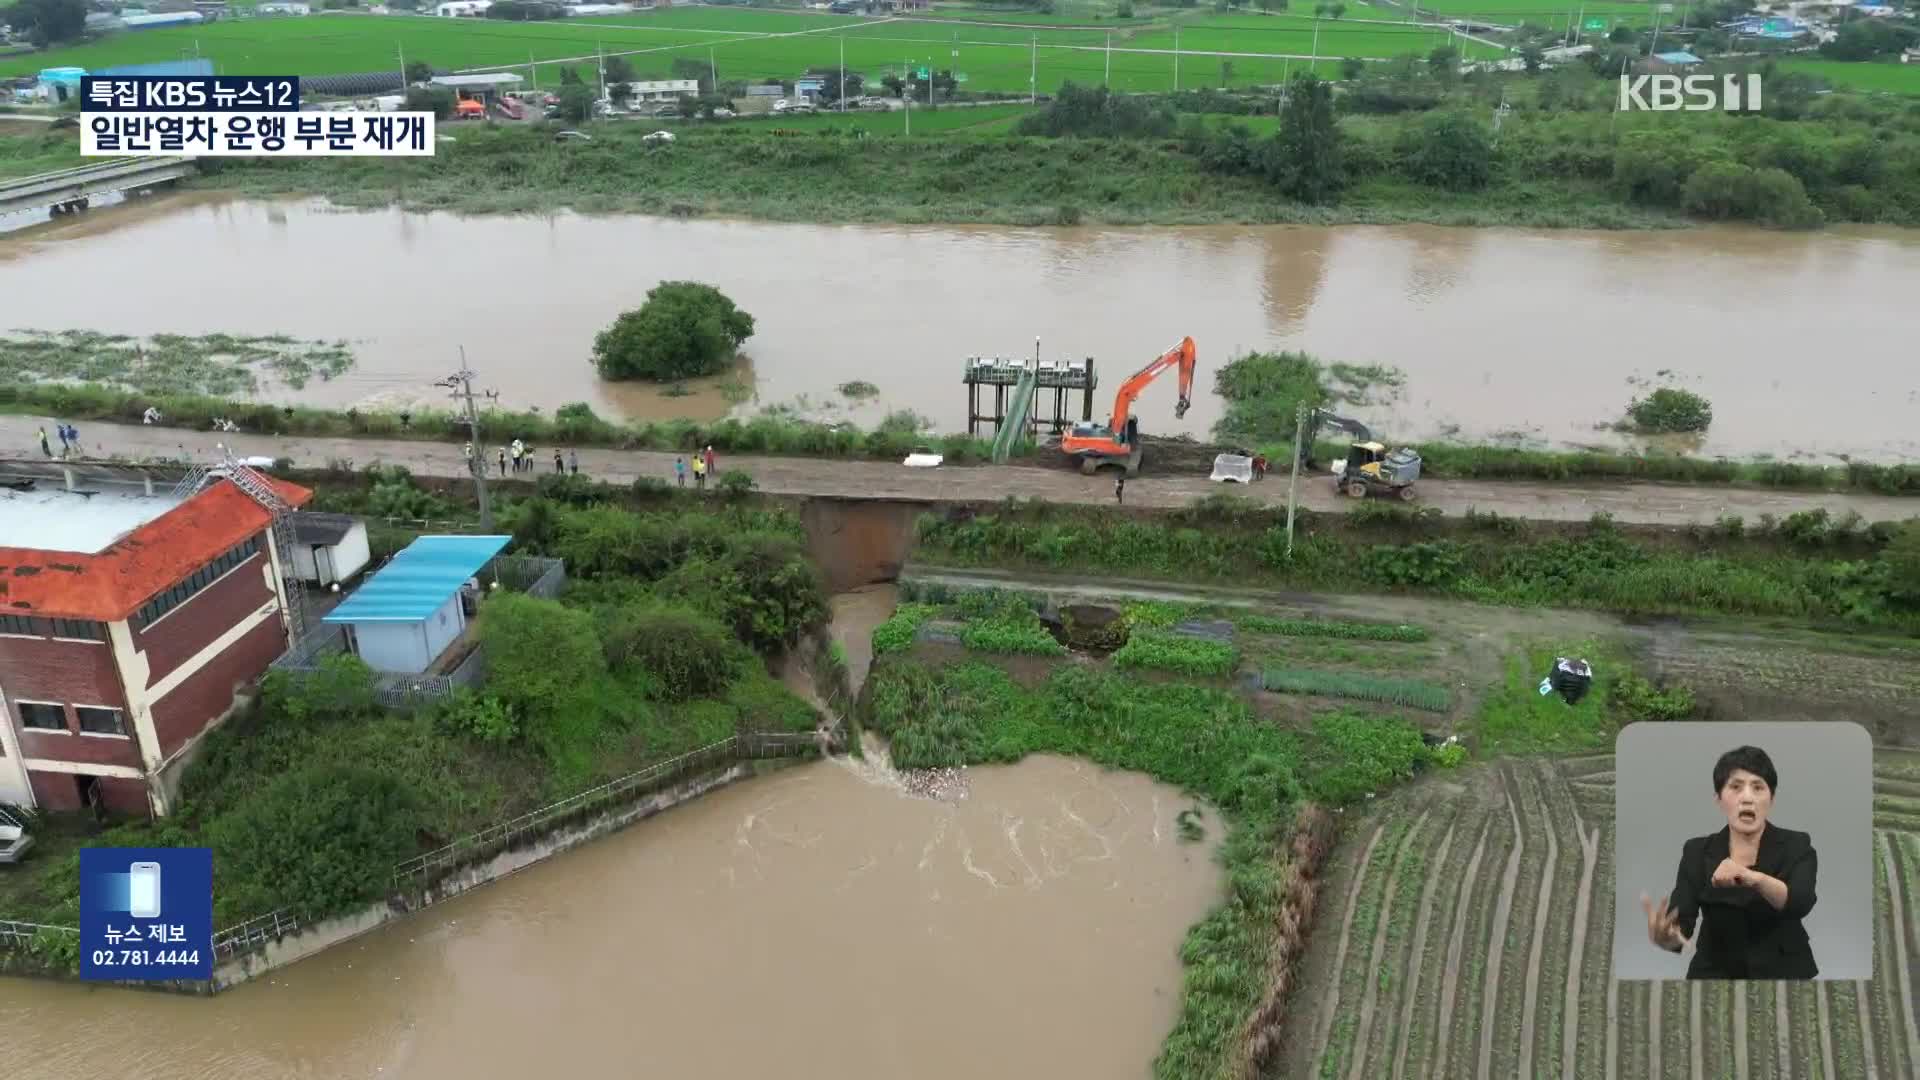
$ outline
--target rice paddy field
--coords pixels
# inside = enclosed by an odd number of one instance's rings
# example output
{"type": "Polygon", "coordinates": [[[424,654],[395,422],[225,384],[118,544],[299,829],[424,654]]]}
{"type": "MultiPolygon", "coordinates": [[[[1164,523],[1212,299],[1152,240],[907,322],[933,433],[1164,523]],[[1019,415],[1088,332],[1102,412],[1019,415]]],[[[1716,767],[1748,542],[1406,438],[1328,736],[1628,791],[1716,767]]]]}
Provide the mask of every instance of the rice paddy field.
{"type": "Polygon", "coordinates": [[[1220,85],[1224,73],[1234,85],[1274,82],[1320,58],[1315,70],[1331,76],[1344,56],[1380,59],[1430,50],[1453,39],[1470,56],[1497,56],[1500,48],[1455,38],[1443,28],[1375,21],[1317,20],[1306,14],[1268,17],[1201,15],[1183,20],[1176,34],[1173,24],[1134,20],[1129,24],[1026,28],[933,20],[885,19],[731,8],[674,8],[652,13],[545,23],[337,14],[299,18],[238,20],[197,27],[117,34],[87,45],[0,60],[0,75],[30,74],[48,66],[98,67],[201,56],[213,60],[218,73],[317,75],[387,70],[405,58],[452,70],[536,67],[540,83],[557,82],[559,64],[586,65],[598,51],[625,54],[641,74],[665,74],[677,58],[713,63],[723,79],[791,78],[814,66],[846,65],[874,79],[912,65],[954,70],[973,91],[1050,91],[1067,81],[1102,82],[1133,92],[1220,85]]]}
{"type": "Polygon", "coordinates": [[[1876,978],[1869,982],[1759,983],[1615,983],[1610,977],[1612,945],[1613,761],[1611,754],[1503,760],[1398,793],[1346,827],[1324,886],[1322,911],[1290,1022],[1295,1058],[1283,1074],[1327,1078],[1462,1075],[1663,1078],[1920,1076],[1911,974],[1920,956],[1912,921],[1920,873],[1920,820],[1912,812],[1920,754],[1882,747],[1875,756],[1876,978]]]}
{"type": "Polygon", "coordinates": [[[1818,76],[1838,86],[1862,90],[1920,96],[1920,64],[1888,62],[1862,63],[1795,59],[1782,62],[1784,70],[1818,76]]]}

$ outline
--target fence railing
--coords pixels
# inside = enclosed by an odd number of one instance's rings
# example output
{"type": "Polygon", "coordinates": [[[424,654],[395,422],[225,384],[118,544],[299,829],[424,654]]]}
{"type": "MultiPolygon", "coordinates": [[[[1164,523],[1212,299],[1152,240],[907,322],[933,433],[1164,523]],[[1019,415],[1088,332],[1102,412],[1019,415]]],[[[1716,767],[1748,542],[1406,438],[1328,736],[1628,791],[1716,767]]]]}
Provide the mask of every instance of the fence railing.
{"type": "Polygon", "coordinates": [[[8,947],[21,948],[31,945],[41,931],[50,931],[62,934],[79,935],[78,928],[9,920],[0,920],[0,942],[4,942],[8,947]]]}
{"type": "Polygon", "coordinates": [[[806,733],[739,734],[657,763],[556,802],[457,839],[447,845],[399,864],[392,874],[397,885],[413,882],[498,850],[502,850],[561,821],[617,801],[640,788],[724,762],[747,758],[775,757],[796,754],[817,745],[814,735],[806,733]]]}
{"type": "MultiPolygon", "coordinates": [[[[818,745],[811,733],[749,733],[736,735],[655,764],[506,821],[493,825],[397,865],[391,873],[395,885],[401,888],[512,845],[573,816],[607,806],[640,789],[703,769],[744,759],[798,756],[818,745]]],[[[281,909],[215,932],[212,947],[216,962],[252,952],[304,928],[310,920],[288,909],[281,909]]],[[[41,930],[77,935],[77,928],[0,919],[0,948],[23,949],[30,945],[41,930]]]]}
{"type": "Polygon", "coordinates": [[[263,947],[303,926],[304,920],[284,909],[248,920],[231,928],[216,932],[213,942],[213,951],[216,962],[263,947]]]}

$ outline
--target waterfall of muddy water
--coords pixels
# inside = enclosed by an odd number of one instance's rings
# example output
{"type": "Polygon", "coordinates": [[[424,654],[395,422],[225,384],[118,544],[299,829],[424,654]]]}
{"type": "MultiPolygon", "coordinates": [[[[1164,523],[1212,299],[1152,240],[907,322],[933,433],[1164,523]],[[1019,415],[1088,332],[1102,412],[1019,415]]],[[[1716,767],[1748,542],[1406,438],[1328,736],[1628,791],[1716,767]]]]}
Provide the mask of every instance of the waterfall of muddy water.
{"type": "Polygon", "coordinates": [[[1222,895],[1213,842],[1180,844],[1174,820],[1191,801],[1145,777],[1043,756],[1012,766],[975,769],[973,795],[956,805],[909,798],[822,761],[733,786],[211,1000],[0,978],[6,1080],[71,1080],[74,1076],[179,1080],[384,1077],[430,1080],[567,1076],[971,1080],[990,1075],[1098,1079],[1144,1077],[1177,1012],[1180,938],[1222,895]]]}
{"type": "Polygon", "coordinates": [[[1122,379],[1186,334],[1200,343],[1202,369],[1186,420],[1173,420],[1173,379],[1150,386],[1135,409],[1147,434],[1206,433],[1221,412],[1210,372],[1242,349],[1303,349],[1331,362],[1401,368],[1407,379],[1397,402],[1345,411],[1398,438],[1518,436],[1549,443],[1622,444],[1600,431],[1662,372],[1715,405],[1704,454],[1846,453],[1871,460],[1920,459],[1920,390],[1911,376],[1911,297],[1920,293],[1920,230],[1844,228],[1805,233],[1723,228],[1608,233],[1378,226],[1107,229],[816,225],[573,215],[472,217],[335,210],[313,201],[259,202],[192,193],[93,211],[52,225],[0,234],[0,289],[14,326],[130,334],[226,332],[354,341],[357,371],[286,397],[337,406],[445,399],[434,387],[465,344],[472,365],[511,409],[586,401],[604,416],[714,418],[732,408],[718,380],[689,384],[692,396],[669,399],[655,386],[600,383],[588,361],[593,336],[664,277],[714,283],[757,319],[746,349],[756,398],[738,411],[805,398],[809,415],[873,424],[892,409],[913,408],[947,432],[965,428],[961,363],[968,354],[1030,355],[1037,335],[1045,358],[1096,356],[1101,382],[1092,412],[1104,416],[1122,379]],[[850,403],[835,388],[857,379],[877,385],[877,398],[850,403]],[[74,281],[102,282],[115,296],[108,307],[74,281]],[[1631,344],[1594,327],[1632,325],[1631,344]],[[489,267],[484,287],[462,270],[489,267]],[[295,280],[260,267],[297,266],[295,280]],[[178,272],[188,252],[196,273],[178,272]]]}

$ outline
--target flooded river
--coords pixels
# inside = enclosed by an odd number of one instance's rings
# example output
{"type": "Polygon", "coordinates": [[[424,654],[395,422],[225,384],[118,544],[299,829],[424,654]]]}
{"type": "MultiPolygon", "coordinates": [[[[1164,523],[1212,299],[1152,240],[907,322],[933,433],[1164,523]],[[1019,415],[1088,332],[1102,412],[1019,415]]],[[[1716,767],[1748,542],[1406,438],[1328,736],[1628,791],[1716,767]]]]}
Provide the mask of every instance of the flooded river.
{"type": "Polygon", "coordinates": [[[1920,380],[1913,377],[1912,297],[1920,293],[1920,231],[1845,229],[1803,234],[1731,229],[1604,233],[1414,227],[1071,229],[811,225],[570,215],[463,218],[188,195],[101,209],[78,220],[0,234],[0,325],[142,334],[224,332],[354,340],[358,370],[303,396],[333,405],[443,399],[430,385],[456,364],[459,346],[509,407],[588,401],[608,415],[705,417],[804,400],[809,413],[873,422],[890,409],[911,407],[951,431],[965,426],[962,359],[971,354],[1031,355],[1096,357],[1103,378],[1094,413],[1104,414],[1121,379],[1186,334],[1203,350],[1198,395],[1184,423],[1172,420],[1172,379],[1148,389],[1139,408],[1146,431],[1203,433],[1220,414],[1209,369],[1247,348],[1307,350],[1328,361],[1399,368],[1407,377],[1398,401],[1356,412],[1399,436],[1513,437],[1562,444],[1603,444],[1616,437],[1597,432],[1654,378],[1704,393],[1716,408],[1707,453],[1851,455],[1920,461],[1920,380]],[[587,359],[594,333],[668,277],[715,283],[758,320],[744,372],[755,400],[730,402],[714,384],[672,399],[651,388],[601,385],[587,359]],[[876,384],[879,398],[848,403],[835,388],[854,379],[876,384]]]}
{"type": "Polygon", "coordinates": [[[69,1080],[76,1075],[178,1080],[387,1077],[427,1080],[562,1076],[973,1080],[979,1076],[1142,1077],[1175,1018],[1180,989],[1179,940],[1222,895],[1213,842],[1179,843],[1174,821],[1190,800],[1137,774],[1108,773],[1078,761],[1041,757],[1013,766],[970,770],[967,797],[951,804],[905,796],[875,764],[818,762],[733,786],[211,1000],[0,978],[0,1018],[7,1080],[69,1080]]]}

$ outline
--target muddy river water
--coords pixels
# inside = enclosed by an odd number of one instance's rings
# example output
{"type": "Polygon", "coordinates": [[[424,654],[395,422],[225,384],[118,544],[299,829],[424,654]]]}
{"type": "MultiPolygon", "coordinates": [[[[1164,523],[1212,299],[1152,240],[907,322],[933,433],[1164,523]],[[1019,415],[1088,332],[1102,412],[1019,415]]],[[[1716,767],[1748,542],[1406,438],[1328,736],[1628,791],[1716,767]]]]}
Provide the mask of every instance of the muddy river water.
{"type": "Polygon", "coordinates": [[[1078,761],[1040,756],[1014,766],[969,770],[967,796],[948,803],[904,795],[881,763],[816,762],[733,786],[210,1000],[0,978],[0,1018],[7,1080],[67,1080],[78,1075],[180,1080],[533,1077],[759,1077],[966,1080],[982,1076],[1143,1077],[1175,1017],[1180,987],[1179,940],[1222,894],[1213,841],[1180,843],[1175,818],[1191,801],[1141,775],[1108,773],[1078,761]]]}
{"type": "Polygon", "coordinates": [[[1065,356],[1094,356],[1103,377],[1094,412],[1104,414],[1121,379],[1187,334],[1202,347],[1195,407],[1176,423],[1171,378],[1148,389],[1139,408],[1146,431],[1204,433],[1220,413],[1208,369],[1246,348],[1307,350],[1328,361],[1399,368],[1407,377],[1397,400],[1357,411],[1398,436],[1514,437],[1561,444],[1601,444],[1617,438],[1597,431],[1653,379],[1705,393],[1716,409],[1705,452],[1920,460],[1920,378],[1914,374],[1912,298],[1920,293],[1920,231],[1842,229],[1803,234],[1733,229],[1609,233],[1416,227],[1073,229],[925,226],[831,226],[569,215],[469,218],[186,195],[103,209],[60,224],[0,232],[0,327],[86,328],[126,334],[230,332],[355,341],[357,370],[302,396],[333,405],[443,399],[430,385],[457,364],[458,347],[512,408],[588,401],[606,415],[708,417],[803,401],[809,413],[873,422],[890,409],[913,408],[949,431],[965,427],[962,358],[977,354],[1065,356]],[[587,359],[594,334],[661,279],[715,283],[758,320],[742,373],[754,399],[728,401],[714,384],[672,399],[651,388],[600,384],[587,359]],[[877,385],[878,398],[849,403],[835,389],[853,379],[877,385]]]}

